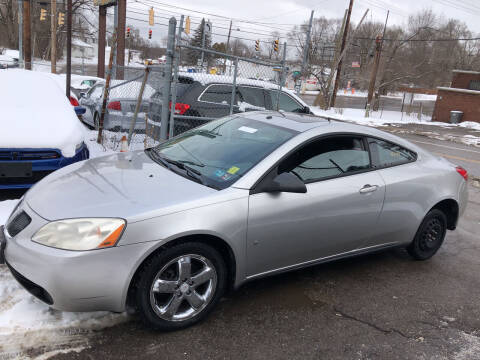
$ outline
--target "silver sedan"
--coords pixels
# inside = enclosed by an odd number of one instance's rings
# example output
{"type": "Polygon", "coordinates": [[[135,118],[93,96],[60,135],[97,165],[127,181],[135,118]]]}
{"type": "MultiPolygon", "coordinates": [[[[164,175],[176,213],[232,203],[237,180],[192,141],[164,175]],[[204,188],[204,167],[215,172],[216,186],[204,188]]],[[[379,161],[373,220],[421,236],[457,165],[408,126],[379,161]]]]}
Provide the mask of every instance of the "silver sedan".
{"type": "Polygon", "coordinates": [[[425,260],[433,256],[441,246],[448,229],[453,231],[467,204],[467,171],[402,139],[375,129],[305,115],[265,112],[250,112],[219,119],[187,132],[148,150],[110,155],[70,165],[48,176],[29,191],[11,215],[3,233],[2,246],[6,263],[17,280],[30,292],[54,308],[67,311],[109,310],[119,312],[134,308],[146,324],[156,329],[171,330],[185,327],[204,319],[228,289],[238,287],[248,280],[338,259],[395,247],[405,247],[414,259],[425,260]]]}

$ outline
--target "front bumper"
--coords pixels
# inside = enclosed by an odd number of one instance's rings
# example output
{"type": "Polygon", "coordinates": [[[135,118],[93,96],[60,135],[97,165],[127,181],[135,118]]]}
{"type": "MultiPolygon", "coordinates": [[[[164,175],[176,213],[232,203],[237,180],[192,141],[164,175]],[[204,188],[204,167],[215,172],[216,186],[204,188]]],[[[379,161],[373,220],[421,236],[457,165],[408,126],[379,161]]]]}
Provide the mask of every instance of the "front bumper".
{"type": "Polygon", "coordinates": [[[14,277],[28,291],[38,298],[56,309],[66,311],[111,311],[120,312],[125,310],[126,298],[130,281],[136,269],[152,244],[143,243],[89,251],[69,251],[52,248],[32,242],[31,238],[36,231],[47,222],[30,209],[27,205],[23,204],[20,208],[31,216],[32,222],[14,238],[10,237],[8,233],[2,229],[6,245],[3,253],[7,264],[14,277]]]}
{"type": "MultiPolygon", "coordinates": [[[[4,178],[0,179],[0,190],[5,189],[27,189],[33,186],[37,182],[51,173],[56,170],[79,161],[85,160],[89,158],[89,150],[85,143],[76,151],[74,156],[69,158],[62,156],[59,150],[54,149],[42,149],[47,151],[55,151],[61,155],[57,158],[51,159],[25,160],[18,160],[21,162],[31,162],[32,166],[32,176],[27,178],[4,178]]],[[[18,149],[18,153],[33,151],[41,151],[41,149],[18,149]]],[[[12,161],[2,161],[8,163],[12,161]]]]}

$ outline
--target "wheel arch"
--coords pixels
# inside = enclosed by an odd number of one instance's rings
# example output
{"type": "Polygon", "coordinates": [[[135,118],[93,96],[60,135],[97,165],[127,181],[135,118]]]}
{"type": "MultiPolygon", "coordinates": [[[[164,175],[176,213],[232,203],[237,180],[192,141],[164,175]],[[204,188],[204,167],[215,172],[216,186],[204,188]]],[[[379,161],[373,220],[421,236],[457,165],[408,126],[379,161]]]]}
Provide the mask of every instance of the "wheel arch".
{"type": "Polygon", "coordinates": [[[447,230],[455,230],[458,221],[459,215],[459,205],[456,200],[451,198],[447,198],[435,204],[429,211],[436,209],[442,211],[445,215],[447,219],[447,230]]]}
{"type": "Polygon", "coordinates": [[[147,264],[149,260],[159,252],[165,249],[181,244],[191,242],[199,242],[210,246],[217,250],[224,260],[227,268],[227,275],[228,289],[231,290],[234,288],[237,266],[235,255],[231,247],[228,242],[217,236],[209,234],[189,234],[171,240],[163,244],[155,249],[147,256],[143,260],[137,267],[130,280],[125,300],[127,309],[135,307],[135,288],[139,275],[142,271],[143,267],[147,264]]]}

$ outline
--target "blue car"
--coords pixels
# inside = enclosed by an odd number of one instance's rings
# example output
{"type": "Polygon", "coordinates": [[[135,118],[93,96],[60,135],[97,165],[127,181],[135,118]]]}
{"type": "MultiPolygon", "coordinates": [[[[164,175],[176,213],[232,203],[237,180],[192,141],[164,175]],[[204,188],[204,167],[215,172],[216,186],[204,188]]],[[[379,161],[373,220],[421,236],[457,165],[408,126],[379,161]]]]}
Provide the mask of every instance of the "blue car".
{"type": "Polygon", "coordinates": [[[4,149],[0,148],[0,189],[20,189],[29,188],[44,177],[56,170],[78,161],[89,159],[89,150],[85,144],[81,142],[81,146],[77,150],[73,157],[67,157],[63,156],[60,150],[51,148],[40,149],[26,148],[19,149],[17,148],[4,149]]]}
{"type": "Polygon", "coordinates": [[[0,189],[24,189],[29,188],[46,176],[56,170],[79,161],[89,159],[89,150],[84,141],[85,129],[75,113],[82,113],[83,108],[74,109],[61,86],[50,75],[23,70],[4,70],[0,75],[0,189]],[[17,89],[21,89],[22,96],[18,96],[17,89]]]}

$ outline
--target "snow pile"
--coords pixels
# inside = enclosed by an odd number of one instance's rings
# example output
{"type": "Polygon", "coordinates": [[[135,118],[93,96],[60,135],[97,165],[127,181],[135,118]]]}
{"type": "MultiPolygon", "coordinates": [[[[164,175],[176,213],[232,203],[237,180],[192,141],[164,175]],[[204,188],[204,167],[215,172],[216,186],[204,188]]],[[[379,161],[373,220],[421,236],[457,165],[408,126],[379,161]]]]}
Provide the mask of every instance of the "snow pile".
{"type": "Polygon", "coordinates": [[[71,157],[75,155],[76,146],[83,141],[84,129],[78,120],[73,108],[60,87],[51,77],[41,73],[14,69],[0,72],[0,110],[0,126],[2,130],[0,134],[0,143],[3,148],[59,148],[64,156],[71,157]]]}
{"type": "Polygon", "coordinates": [[[18,202],[18,200],[6,200],[4,201],[0,201],[0,226],[5,224],[10,214],[13,210],[13,209],[18,202]]]}
{"type": "Polygon", "coordinates": [[[70,350],[74,346],[86,346],[92,330],[108,327],[128,320],[127,314],[115,314],[108,312],[74,313],[62,312],[50,309],[47,305],[36,299],[25,291],[14,279],[4,264],[0,266],[0,339],[0,358],[23,358],[22,354],[30,349],[41,348],[46,351],[64,347],[70,350]]]}

